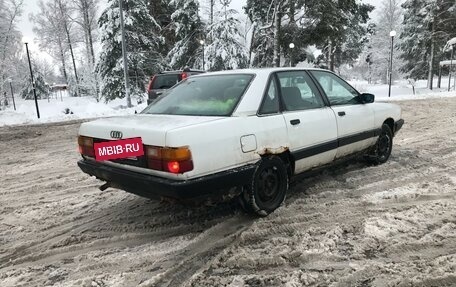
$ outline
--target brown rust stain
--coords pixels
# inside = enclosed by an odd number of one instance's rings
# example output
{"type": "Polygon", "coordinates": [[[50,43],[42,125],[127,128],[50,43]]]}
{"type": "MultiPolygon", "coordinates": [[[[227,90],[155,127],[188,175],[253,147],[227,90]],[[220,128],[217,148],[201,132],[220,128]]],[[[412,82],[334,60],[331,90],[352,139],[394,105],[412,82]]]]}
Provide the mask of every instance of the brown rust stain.
{"type": "Polygon", "coordinates": [[[268,148],[270,147],[263,148],[260,150],[258,152],[259,155],[276,154],[280,154],[285,152],[289,150],[289,148],[288,147],[280,146],[281,147],[273,148],[268,148]]]}

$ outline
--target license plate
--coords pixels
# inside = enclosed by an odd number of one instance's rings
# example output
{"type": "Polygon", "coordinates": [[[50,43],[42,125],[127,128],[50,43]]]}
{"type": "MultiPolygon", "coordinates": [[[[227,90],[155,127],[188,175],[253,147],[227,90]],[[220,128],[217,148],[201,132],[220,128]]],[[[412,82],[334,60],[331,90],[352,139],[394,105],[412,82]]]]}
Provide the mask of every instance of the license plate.
{"type": "Polygon", "coordinates": [[[111,141],[98,143],[94,143],[95,157],[96,161],[101,161],[115,159],[135,158],[139,156],[144,156],[144,151],[143,146],[141,138],[131,138],[127,139],[111,141]]]}

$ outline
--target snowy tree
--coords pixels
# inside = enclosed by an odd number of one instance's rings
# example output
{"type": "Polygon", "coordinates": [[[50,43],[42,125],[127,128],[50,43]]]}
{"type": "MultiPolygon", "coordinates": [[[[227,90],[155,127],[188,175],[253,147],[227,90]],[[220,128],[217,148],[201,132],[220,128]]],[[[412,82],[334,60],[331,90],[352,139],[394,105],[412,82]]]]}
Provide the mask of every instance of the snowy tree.
{"type": "Polygon", "coordinates": [[[366,40],[365,36],[367,32],[367,22],[369,18],[368,14],[374,7],[370,5],[359,3],[353,0],[335,2],[330,0],[324,0],[313,3],[308,12],[308,17],[315,20],[314,24],[315,28],[308,32],[312,34],[314,43],[325,52],[324,55],[329,69],[334,71],[335,67],[346,63],[352,64],[362,51],[363,45],[366,40]]]}
{"type": "Polygon", "coordinates": [[[72,0],[73,3],[77,11],[77,16],[74,21],[80,26],[83,31],[85,48],[87,57],[92,65],[95,65],[94,39],[96,36],[96,32],[98,28],[96,23],[97,15],[98,4],[99,0],[72,0]]]}
{"type": "MultiPolygon", "coordinates": [[[[399,0],[384,0],[380,5],[378,19],[375,23],[375,27],[372,28],[373,33],[370,37],[369,41],[362,57],[366,66],[368,66],[369,71],[368,72],[371,79],[375,81],[379,80],[387,84],[390,59],[391,41],[390,32],[394,30],[399,36],[401,32],[402,9],[399,0]]],[[[392,75],[393,79],[399,77],[400,73],[399,69],[402,65],[399,48],[401,39],[398,37],[394,38],[393,62],[394,62],[392,75]]]]}
{"type": "Polygon", "coordinates": [[[84,41],[87,61],[83,64],[82,69],[84,74],[81,78],[81,85],[86,94],[93,94],[98,101],[99,86],[98,88],[97,74],[95,72],[95,55],[94,44],[96,36],[97,28],[96,20],[97,16],[97,5],[100,0],[71,0],[77,12],[77,17],[73,20],[81,27],[84,37],[84,41]]]}
{"type": "Polygon", "coordinates": [[[314,45],[323,50],[327,65],[332,71],[337,66],[346,63],[352,63],[361,52],[364,44],[367,27],[368,13],[372,10],[373,6],[360,3],[354,0],[340,1],[324,0],[318,1],[286,0],[259,1],[248,0],[245,8],[250,20],[256,24],[255,36],[253,42],[254,66],[263,66],[278,65],[280,61],[280,54],[290,57],[291,50],[287,48],[290,43],[294,43],[297,48],[297,54],[298,60],[302,60],[309,56],[306,51],[309,46],[314,45]]]}
{"type": "Polygon", "coordinates": [[[18,60],[20,56],[20,52],[22,48],[21,39],[22,35],[17,29],[17,23],[22,12],[23,0],[0,0],[0,98],[3,97],[6,85],[9,79],[11,79],[16,66],[15,64],[18,60]]]}
{"type": "MultiPolygon", "coordinates": [[[[251,65],[255,67],[261,67],[280,66],[280,49],[281,43],[280,34],[280,30],[282,23],[282,16],[286,8],[282,1],[278,0],[266,1],[247,0],[247,4],[244,8],[246,13],[253,24],[253,34],[249,53],[252,57],[251,61],[251,65]]],[[[293,4],[295,2],[290,0],[293,4]]]]}
{"type": "Polygon", "coordinates": [[[211,71],[244,68],[247,66],[247,56],[245,48],[241,43],[242,36],[239,29],[240,21],[235,18],[237,11],[228,8],[231,1],[225,0],[221,0],[222,10],[215,14],[215,20],[212,25],[208,26],[207,38],[211,41],[205,48],[205,54],[207,57],[207,63],[206,67],[211,71]]]}
{"type": "MultiPolygon", "coordinates": [[[[160,28],[157,22],[148,12],[147,6],[144,0],[123,0],[125,27],[125,35],[127,47],[127,56],[130,79],[130,95],[138,97],[142,97],[145,89],[144,84],[151,75],[163,69],[164,65],[164,60],[161,56],[158,50],[159,45],[163,42],[163,38],[153,32],[160,28]]],[[[118,0],[109,0],[109,6],[102,14],[98,21],[101,33],[101,39],[102,49],[97,66],[97,70],[101,77],[101,92],[103,97],[107,101],[117,98],[121,98],[125,97],[125,92],[123,75],[123,60],[122,55],[119,4],[118,0]]]]}
{"type": "Polygon", "coordinates": [[[176,41],[174,26],[172,23],[171,16],[175,10],[175,5],[170,4],[171,0],[147,0],[147,4],[150,15],[156,20],[157,24],[154,29],[154,33],[163,37],[163,41],[159,45],[159,51],[162,56],[166,57],[169,51],[173,48],[176,41]]]}
{"type": "Polygon", "coordinates": [[[45,2],[41,0],[38,4],[39,10],[36,14],[31,14],[30,19],[34,24],[33,30],[38,35],[37,39],[40,46],[44,49],[62,65],[60,68],[66,81],[70,88],[72,94],[76,96],[80,95],[79,86],[79,78],[76,63],[75,43],[78,36],[74,28],[72,19],[73,17],[69,0],[50,0],[45,2]],[[66,59],[69,55],[71,64],[67,66],[66,59]],[[72,72],[73,77],[68,73],[72,72]]]}
{"type": "MultiPolygon", "coordinates": [[[[44,63],[40,61],[34,60],[39,58],[33,55],[31,65],[32,63],[32,68],[34,76],[35,90],[38,99],[44,99],[50,97],[50,86],[47,82],[44,73],[48,73],[47,68],[44,63]]],[[[22,98],[27,99],[34,99],[34,95],[30,79],[23,85],[21,92],[20,93],[22,98]]]]}
{"type": "Polygon", "coordinates": [[[34,24],[33,30],[38,37],[39,46],[58,62],[61,66],[59,68],[64,78],[65,83],[68,84],[68,68],[66,62],[66,58],[68,51],[68,47],[65,43],[65,31],[64,31],[60,21],[60,15],[55,13],[57,6],[56,2],[52,1],[48,2],[39,1],[38,4],[39,11],[35,14],[30,15],[30,19],[34,24]]]}
{"type": "Polygon", "coordinates": [[[174,30],[176,41],[173,48],[169,52],[167,56],[170,66],[174,69],[180,69],[186,66],[192,67],[195,66],[195,62],[199,61],[197,52],[200,47],[199,40],[204,38],[203,24],[198,14],[199,5],[197,0],[171,0],[170,5],[172,5],[175,10],[171,16],[172,23],[171,24],[174,30]]]}
{"type": "Polygon", "coordinates": [[[428,81],[428,87],[432,89],[433,77],[438,67],[438,62],[444,52],[443,47],[448,39],[456,36],[456,2],[452,0],[408,0],[401,5],[404,9],[403,29],[400,37],[402,41],[400,45],[402,52],[401,56],[405,63],[401,69],[409,77],[415,79],[423,79],[427,77],[428,81]]]}
{"type": "Polygon", "coordinates": [[[75,84],[70,86],[72,94],[76,96],[80,96],[79,85],[79,79],[77,71],[75,55],[74,48],[74,43],[72,39],[72,23],[71,19],[70,10],[69,0],[50,0],[54,1],[59,23],[63,29],[65,37],[66,43],[68,45],[68,49],[70,53],[72,64],[75,84]]]}

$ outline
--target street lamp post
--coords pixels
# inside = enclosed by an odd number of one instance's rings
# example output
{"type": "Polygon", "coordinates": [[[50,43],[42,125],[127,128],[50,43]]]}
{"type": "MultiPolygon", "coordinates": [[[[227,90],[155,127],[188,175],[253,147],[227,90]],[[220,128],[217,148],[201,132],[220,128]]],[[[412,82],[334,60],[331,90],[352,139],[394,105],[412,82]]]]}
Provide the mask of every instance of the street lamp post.
{"type": "Polygon", "coordinates": [[[26,41],[25,43],[28,60],[31,77],[32,90],[33,90],[34,97],[36,109],[37,115],[38,120],[40,117],[39,109],[38,104],[35,87],[35,82],[33,76],[33,72],[31,64],[30,56],[28,47],[28,43],[26,41]]]}
{"type": "Polygon", "coordinates": [[[204,72],[205,68],[205,57],[204,53],[205,47],[205,42],[202,38],[199,42],[202,46],[202,69],[204,72]]]}
{"type": "Polygon", "coordinates": [[[451,74],[452,70],[453,61],[454,51],[454,45],[452,45],[452,51],[450,60],[449,73],[448,90],[449,92],[450,90],[451,80],[452,72],[451,74]]]}
{"type": "Polygon", "coordinates": [[[390,61],[389,78],[389,88],[388,97],[392,96],[391,95],[391,91],[392,77],[392,72],[393,56],[394,42],[394,38],[396,35],[396,31],[392,30],[390,33],[391,41],[390,61]]]}
{"type": "Polygon", "coordinates": [[[13,104],[14,109],[16,112],[16,108],[14,96],[12,84],[12,79],[9,78],[8,80],[10,87],[11,93],[13,104]]]}
{"type": "Polygon", "coordinates": [[[290,67],[293,67],[293,49],[295,48],[295,44],[294,43],[290,43],[289,46],[290,50],[291,48],[290,55],[290,67]]]}

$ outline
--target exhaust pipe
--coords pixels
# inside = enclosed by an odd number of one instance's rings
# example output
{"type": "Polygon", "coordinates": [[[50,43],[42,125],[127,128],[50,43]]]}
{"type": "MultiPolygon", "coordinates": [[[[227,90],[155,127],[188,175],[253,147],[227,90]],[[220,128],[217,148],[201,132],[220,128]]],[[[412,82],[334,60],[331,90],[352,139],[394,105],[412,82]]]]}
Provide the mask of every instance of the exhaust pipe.
{"type": "Polygon", "coordinates": [[[109,184],[111,183],[107,182],[105,183],[99,187],[99,190],[104,191],[108,188],[112,186],[109,184]]]}

